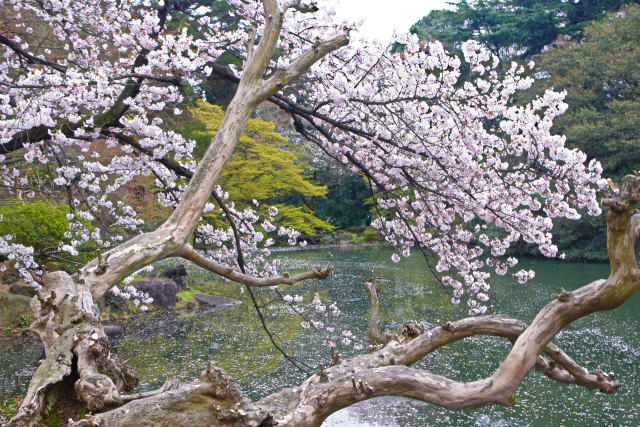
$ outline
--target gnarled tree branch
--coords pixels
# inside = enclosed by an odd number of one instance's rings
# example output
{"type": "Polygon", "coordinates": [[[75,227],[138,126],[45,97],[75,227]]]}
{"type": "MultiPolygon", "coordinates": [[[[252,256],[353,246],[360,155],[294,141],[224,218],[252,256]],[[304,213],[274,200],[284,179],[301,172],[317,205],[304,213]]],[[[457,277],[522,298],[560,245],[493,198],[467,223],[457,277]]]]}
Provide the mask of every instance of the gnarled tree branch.
{"type": "Polygon", "coordinates": [[[183,248],[177,255],[182,257],[205,269],[235,282],[247,285],[253,287],[267,287],[281,285],[291,285],[305,280],[314,279],[325,280],[333,271],[333,267],[328,265],[327,266],[302,273],[293,275],[286,274],[282,276],[277,276],[264,278],[254,277],[244,274],[208,258],[197,251],[187,244],[183,248]]]}

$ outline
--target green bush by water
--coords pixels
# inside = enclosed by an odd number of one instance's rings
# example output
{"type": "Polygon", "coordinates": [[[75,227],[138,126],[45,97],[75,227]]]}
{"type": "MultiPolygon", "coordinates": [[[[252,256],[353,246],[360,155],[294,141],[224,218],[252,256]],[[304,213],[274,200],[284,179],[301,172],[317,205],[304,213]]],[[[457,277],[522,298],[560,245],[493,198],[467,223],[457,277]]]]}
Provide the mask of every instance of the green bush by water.
{"type": "MultiPolygon", "coordinates": [[[[71,240],[63,236],[69,229],[69,222],[66,217],[70,211],[68,206],[42,202],[27,202],[25,203],[11,203],[0,206],[0,236],[12,236],[12,242],[33,247],[36,254],[47,249],[56,249],[60,242],[67,243],[71,240]]],[[[96,255],[92,252],[82,252],[77,256],[72,258],[76,261],[83,263],[90,261],[96,255]]],[[[37,257],[38,263],[46,263],[47,259],[43,257],[37,257]]],[[[60,262],[54,262],[54,264],[59,267],[60,262]]],[[[67,253],[66,257],[71,258],[67,253]]],[[[86,224],[91,228],[90,224],[86,224]]]]}
{"type": "Polygon", "coordinates": [[[65,216],[69,211],[67,207],[40,202],[32,203],[13,203],[0,206],[0,214],[4,219],[0,223],[0,236],[10,235],[14,237],[12,242],[34,247],[35,251],[41,251],[49,247],[56,247],[58,242],[64,240],[64,234],[68,229],[68,221],[65,216]]]}

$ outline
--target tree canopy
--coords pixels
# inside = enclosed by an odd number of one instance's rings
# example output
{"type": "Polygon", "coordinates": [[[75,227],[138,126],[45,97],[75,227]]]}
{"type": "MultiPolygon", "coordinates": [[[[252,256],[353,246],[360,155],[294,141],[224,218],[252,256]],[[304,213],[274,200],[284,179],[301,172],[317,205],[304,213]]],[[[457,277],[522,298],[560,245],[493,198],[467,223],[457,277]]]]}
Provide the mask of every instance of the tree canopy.
{"type": "Polygon", "coordinates": [[[485,44],[493,54],[502,59],[527,58],[540,52],[560,35],[566,36],[572,39],[581,37],[584,24],[600,16],[607,11],[616,10],[630,0],[609,0],[601,1],[581,0],[577,1],[555,0],[479,0],[471,1],[463,0],[455,3],[455,10],[434,10],[415,24],[410,30],[421,38],[441,40],[450,50],[459,50],[463,42],[469,39],[476,39],[485,44]]]}

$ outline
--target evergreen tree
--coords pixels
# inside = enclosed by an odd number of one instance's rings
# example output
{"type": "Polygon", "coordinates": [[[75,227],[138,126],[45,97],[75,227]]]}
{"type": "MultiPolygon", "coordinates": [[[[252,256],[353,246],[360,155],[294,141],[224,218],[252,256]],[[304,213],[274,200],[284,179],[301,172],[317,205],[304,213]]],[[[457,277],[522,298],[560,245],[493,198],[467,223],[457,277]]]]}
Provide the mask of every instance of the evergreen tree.
{"type": "Polygon", "coordinates": [[[602,0],[598,1],[586,0],[573,1],[561,0],[482,0],[472,1],[462,0],[456,4],[456,10],[434,10],[414,25],[411,31],[422,38],[440,40],[452,51],[459,50],[462,43],[471,38],[479,40],[501,59],[525,58],[538,53],[560,35],[566,35],[570,38],[580,37],[585,23],[597,18],[607,11],[615,10],[630,0],[602,0]]]}
{"type": "MultiPolygon", "coordinates": [[[[591,158],[597,158],[603,166],[605,176],[619,179],[630,171],[640,169],[640,67],[640,6],[630,5],[619,12],[610,14],[603,20],[589,24],[585,29],[583,41],[560,41],[537,60],[538,79],[532,90],[537,95],[549,88],[567,91],[565,101],[569,106],[567,112],[556,119],[554,126],[555,133],[566,135],[568,145],[583,151],[591,158]]],[[[590,218],[578,227],[566,221],[560,222],[556,235],[558,244],[571,258],[606,260],[606,246],[604,242],[605,218],[590,218]]]]}

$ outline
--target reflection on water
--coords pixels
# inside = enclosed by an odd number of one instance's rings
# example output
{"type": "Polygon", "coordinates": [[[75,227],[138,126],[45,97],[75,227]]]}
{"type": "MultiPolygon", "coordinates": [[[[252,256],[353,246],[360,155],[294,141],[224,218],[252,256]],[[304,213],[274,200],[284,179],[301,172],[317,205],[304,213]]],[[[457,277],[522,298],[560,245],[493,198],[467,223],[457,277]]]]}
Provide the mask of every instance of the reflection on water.
{"type": "MultiPolygon", "coordinates": [[[[558,384],[535,372],[529,375],[518,392],[516,405],[511,408],[488,407],[472,411],[449,411],[421,402],[391,397],[362,402],[335,414],[324,423],[328,426],[411,426],[434,425],[510,426],[567,425],[640,425],[640,377],[637,371],[640,354],[639,319],[640,296],[636,296],[617,310],[581,319],[556,337],[555,342],[590,370],[615,371],[626,385],[614,395],[606,395],[578,387],[558,384]]],[[[287,363],[271,345],[245,295],[224,285],[225,295],[244,300],[244,304],[212,312],[199,312],[187,316],[172,312],[139,318],[127,327],[127,337],[114,343],[113,353],[133,366],[142,376],[141,390],[157,387],[167,378],[176,377],[186,381],[198,376],[208,360],[214,360],[242,383],[244,390],[254,399],[302,381],[306,376],[287,363]]],[[[280,253],[284,269],[291,272],[331,263],[337,268],[335,274],[325,282],[313,281],[282,292],[304,294],[305,303],[310,303],[315,293],[338,303],[342,316],[324,323],[339,330],[350,329],[365,345],[368,303],[362,284],[372,269],[380,277],[382,328],[396,327],[406,320],[419,320],[426,326],[463,316],[426,272],[424,261],[417,255],[394,265],[387,249],[362,248],[332,249],[280,253]]],[[[506,278],[494,278],[493,303],[503,313],[529,322],[539,309],[562,287],[570,290],[608,274],[608,266],[532,260],[521,264],[537,271],[537,278],[524,286],[506,278]]],[[[438,350],[416,366],[459,380],[476,380],[491,374],[510,349],[507,340],[490,337],[475,337],[438,350]]],[[[275,302],[264,309],[269,325],[285,349],[311,366],[330,363],[329,351],[322,344],[325,338],[323,333],[304,331],[299,327],[300,319],[292,315],[284,304],[275,302]]],[[[9,394],[24,393],[29,374],[42,355],[36,351],[17,348],[2,340],[0,349],[0,383],[9,394]],[[13,383],[6,380],[21,372],[13,383]],[[20,354],[18,362],[12,354],[20,354]]],[[[199,272],[190,276],[193,281],[211,280],[208,273],[199,272]]],[[[258,292],[264,305],[273,297],[266,289],[258,292]]],[[[338,349],[347,357],[357,352],[350,347],[338,349]]]]}

